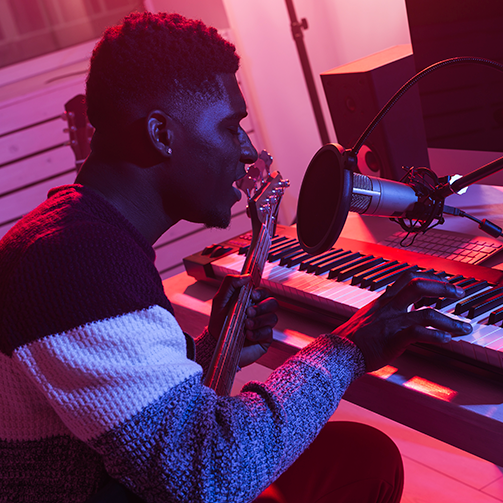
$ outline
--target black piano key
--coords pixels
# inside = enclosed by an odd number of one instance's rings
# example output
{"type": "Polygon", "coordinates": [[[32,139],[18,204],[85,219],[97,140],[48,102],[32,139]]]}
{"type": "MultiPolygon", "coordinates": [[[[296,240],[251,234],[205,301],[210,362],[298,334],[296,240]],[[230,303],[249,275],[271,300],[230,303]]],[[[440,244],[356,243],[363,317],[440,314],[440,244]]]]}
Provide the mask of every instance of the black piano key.
{"type": "Polygon", "coordinates": [[[416,271],[420,268],[415,265],[410,266],[406,264],[406,267],[400,268],[386,275],[372,281],[369,286],[371,291],[376,290],[382,287],[390,284],[397,280],[399,276],[400,276],[407,271],[412,271],[412,272],[416,271]]]}
{"type": "Polygon", "coordinates": [[[465,279],[455,283],[452,283],[462,288],[464,288],[476,282],[477,280],[474,278],[465,278],[465,279]]]}
{"type": "Polygon", "coordinates": [[[281,236],[275,235],[271,240],[271,244],[269,250],[269,251],[274,250],[288,242],[292,243],[296,242],[296,239],[287,237],[288,236],[281,236]]]}
{"type": "MultiPolygon", "coordinates": [[[[461,288],[465,291],[465,296],[470,295],[483,288],[481,285],[480,288],[474,290],[470,293],[466,293],[469,286],[473,285],[479,282],[474,278],[465,278],[454,283],[452,283],[461,288]]],[[[456,302],[456,299],[449,298],[445,297],[442,297],[437,300],[435,308],[439,309],[445,307],[452,304],[456,302]]]]}
{"type": "Polygon", "coordinates": [[[342,251],[328,255],[322,259],[313,262],[308,266],[307,271],[309,273],[314,273],[318,268],[318,267],[326,265],[327,263],[331,263],[332,261],[337,260],[342,257],[350,254],[353,252],[346,250],[340,250],[342,251]]]}
{"type": "Polygon", "coordinates": [[[351,252],[343,255],[342,256],[331,260],[327,262],[316,267],[314,271],[315,275],[320,275],[342,264],[350,263],[354,259],[363,256],[358,252],[351,253],[351,252]]]}
{"type": "Polygon", "coordinates": [[[365,288],[370,286],[371,282],[396,270],[409,265],[401,262],[395,261],[394,265],[383,268],[377,272],[373,272],[369,271],[369,274],[363,277],[360,283],[360,287],[365,288]]]}
{"type": "Polygon", "coordinates": [[[469,299],[459,301],[455,308],[454,314],[460,315],[468,311],[474,306],[489,299],[494,296],[499,294],[503,292],[503,287],[497,287],[487,291],[486,291],[469,299]]]}
{"type": "Polygon", "coordinates": [[[304,260],[309,259],[307,258],[312,257],[312,255],[307,253],[302,250],[300,250],[293,255],[288,257],[283,257],[280,261],[280,265],[287,267],[293,267],[299,264],[304,260]]]}
{"type": "Polygon", "coordinates": [[[357,257],[341,265],[336,266],[330,270],[329,279],[336,277],[341,271],[350,267],[360,264],[364,261],[374,258],[373,256],[359,254],[357,257]]]}
{"type": "Polygon", "coordinates": [[[290,246],[294,245],[299,244],[297,240],[293,238],[289,238],[289,239],[282,240],[277,242],[273,244],[271,244],[269,251],[275,251],[286,246],[290,246]]]}
{"type": "Polygon", "coordinates": [[[435,273],[435,270],[430,268],[430,269],[421,270],[419,271],[423,274],[428,274],[435,273]]]}
{"type": "Polygon", "coordinates": [[[290,257],[298,253],[300,252],[298,251],[303,251],[300,245],[296,245],[298,246],[293,246],[290,248],[288,248],[281,250],[274,254],[274,257],[268,262],[273,262],[281,259],[290,257]]]}
{"type": "Polygon", "coordinates": [[[487,287],[490,284],[486,281],[485,280],[481,281],[477,281],[474,283],[472,283],[465,287],[463,287],[465,294],[466,297],[475,293],[487,287]]]}
{"type": "Polygon", "coordinates": [[[250,247],[250,245],[240,246],[238,253],[240,255],[245,255],[247,254],[250,247]]]}
{"type": "Polygon", "coordinates": [[[448,279],[449,283],[453,284],[457,284],[457,283],[466,279],[466,277],[461,275],[458,275],[451,277],[448,279]]]}
{"type": "Polygon", "coordinates": [[[481,315],[502,304],[503,304],[503,291],[502,293],[497,294],[490,298],[482,301],[478,304],[475,305],[470,308],[467,317],[470,318],[474,318],[481,315]]]}
{"type": "MultiPolygon", "coordinates": [[[[375,258],[373,256],[365,257],[361,263],[349,266],[339,272],[336,277],[337,281],[343,281],[354,276],[354,275],[364,271],[367,271],[380,264],[384,263],[386,261],[381,257],[375,258]]],[[[331,272],[329,275],[330,279],[331,272]]]]}
{"type": "Polygon", "coordinates": [[[329,279],[336,278],[340,272],[349,268],[352,268],[356,266],[367,262],[375,257],[368,255],[364,255],[360,254],[349,261],[342,264],[336,266],[331,269],[328,276],[329,279]]]}
{"type": "Polygon", "coordinates": [[[503,320],[503,306],[495,311],[492,312],[489,317],[488,323],[490,324],[494,324],[502,320],[503,320]]]}
{"type": "Polygon", "coordinates": [[[280,250],[297,245],[299,245],[300,246],[297,240],[292,238],[293,239],[288,239],[284,241],[278,243],[274,245],[269,248],[269,253],[274,253],[280,250]]]}
{"type": "MultiPolygon", "coordinates": [[[[288,238],[285,236],[281,236],[275,235],[271,240],[271,244],[269,252],[270,251],[278,246],[282,246],[284,242],[288,240],[292,242],[296,241],[296,240],[292,238],[288,238]]],[[[247,254],[249,250],[251,245],[249,243],[248,245],[242,246],[239,249],[238,255],[239,254],[240,255],[247,254]]]]}
{"type": "Polygon", "coordinates": [[[340,249],[333,249],[323,253],[319,255],[313,256],[309,258],[302,262],[301,263],[299,267],[299,270],[307,270],[309,266],[316,262],[324,260],[327,256],[330,256],[336,253],[340,253],[344,250],[340,249]]]}
{"type": "MultiPolygon", "coordinates": [[[[423,297],[423,298],[416,302],[414,305],[415,308],[418,309],[425,306],[430,306],[436,303],[439,299],[438,297],[423,297]]],[[[426,273],[430,273],[433,272],[434,276],[436,276],[440,278],[444,278],[448,276],[448,274],[444,271],[437,271],[430,269],[422,272],[426,273]]]]}
{"type": "Polygon", "coordinates": [[[300,250],[300,244],[294,239],[292,243],[288,242],[269,251],[269,254],[266,259],[270,262],[274,262],[275,260],[279,260],[282,256],[288,253],[292,250],[300,250]]]}
{"type": "Polygon", "coordinates": [[[398,261],[394,260],[395,261],[387,261],[372,268],[364,271],[353,276],[351,283],[353,285],[358,285],[366,276],[371,275],[377,273],[382,270],[387,268],[398,264],[398,261]]]}
{"type": "Polygon", "coordinates": [[[438,297],[424,297],[419,301],[417,301],[414,305],[415,308],[418,309],[421,307],[428,306],[432,306],[430,305],[436,304],[439,299],[438,297]]]}
{"type": "Polygon", "coordinates": [[[295,240],[295,238],[291,238],[287,236],[281,235],[276,235],[272,237],[271,242],[271,247],[274,246],[275,246],[287,240],[292,241],[290,240],[295,240]]]}

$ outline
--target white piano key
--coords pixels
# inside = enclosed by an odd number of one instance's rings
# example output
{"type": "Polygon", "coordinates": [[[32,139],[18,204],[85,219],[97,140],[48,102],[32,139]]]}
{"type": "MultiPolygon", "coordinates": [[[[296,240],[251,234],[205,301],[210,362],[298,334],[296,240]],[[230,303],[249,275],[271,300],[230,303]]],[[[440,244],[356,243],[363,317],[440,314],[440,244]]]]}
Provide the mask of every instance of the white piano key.
{"type": "Polygon", "coordinates": [[[501,338],[492,342],[486,346],[487,353],[487,357],[490,364],[498,367],[503,368],[503,341],[501,338]]]}

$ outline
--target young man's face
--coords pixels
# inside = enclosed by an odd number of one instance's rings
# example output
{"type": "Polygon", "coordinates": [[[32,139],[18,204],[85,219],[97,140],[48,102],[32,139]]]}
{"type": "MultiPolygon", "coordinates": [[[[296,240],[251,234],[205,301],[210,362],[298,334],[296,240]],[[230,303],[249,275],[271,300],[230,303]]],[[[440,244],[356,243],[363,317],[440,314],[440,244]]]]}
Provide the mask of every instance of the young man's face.
{"type": "Polygon", "coordinates": [[[224,74],[219,76],[222,92],[220,97],[208,103],[198,101],[192,102],[177,114],[177,126],[175,130],[172,150],[170,180],[174,185],[169,188],[170,198],[176,200],[176,205],[171,201],[165,201],[170,207],[167,211],[177,219],[182,219],[205,224],[210,227],[226,227],[230,224],[231,208],[240,198],[240,193],[233,185],[235,181],[243,177],[245,173],[244,164],[256,162],[257,154],[249,138],[240,126],[240,121],[247,115],[245,102],[234,74],[224,74]]]}

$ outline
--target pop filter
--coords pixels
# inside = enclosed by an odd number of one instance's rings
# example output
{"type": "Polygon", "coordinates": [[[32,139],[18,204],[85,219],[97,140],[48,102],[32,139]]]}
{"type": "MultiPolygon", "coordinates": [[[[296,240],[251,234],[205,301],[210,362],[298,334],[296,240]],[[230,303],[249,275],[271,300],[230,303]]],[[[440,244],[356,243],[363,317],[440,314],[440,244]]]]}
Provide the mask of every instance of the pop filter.
{"type": "Polygon", "coordinates": [[[349,211],[378,216],[399,218],[406,215],[424,219],[429,215],[429,211],[421,206],[415,208],[419,198],[414,188],[407,184],[352,172],[357,165],[356,157],[352,151],[344,149],[340,144],[326,144],[313,157],[306,171],[300,190],[297,213],[297,235],[302,248],[310,254],[317,255],[330,249],[338,238],[344,226],[349,211]]]}
{"type": "Polygon", "coordinates": [[[299,241],[303,249],[310,254],[316,255],[330,249],[340,235],[346,220],[350,205],[353,184],[351,164],[348,160],[346,151],[341,145],[326,144],[313,157],[304,176],[299,195],[297,215],[297,232],[299,241]]]}

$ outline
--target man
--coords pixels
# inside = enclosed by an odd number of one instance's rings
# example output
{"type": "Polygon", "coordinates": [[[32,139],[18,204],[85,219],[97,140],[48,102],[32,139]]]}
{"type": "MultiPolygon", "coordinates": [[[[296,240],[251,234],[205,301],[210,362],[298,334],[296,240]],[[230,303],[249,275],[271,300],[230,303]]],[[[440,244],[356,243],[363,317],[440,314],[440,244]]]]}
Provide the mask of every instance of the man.
{"type": "MultiPolygon", "coordinates": [[[[127,501],[241,502],[256,501],[399,501],[404,479],[398,450],[385,436],[366,426],[334,423],[323,429],[348,385],[367,370],[376,369],[393,359],[412,341],[445,342],[454,334],[466,334],[471,328],[431,310],[408,313],[407,306],[424,295],[460,298],[462,291],[436,278],[404,276],[380,298],[332,333],[320,337],[275,371],[265,383],[250,382],[237,397],[218,397],[201,383],[233,293],[250,279],[246,277],[229,277],[215,298],[208,328],[194,343],[179,329],[154,264],[153,242],[180,219],[224,227],[229,224],[231,207],[239,197],[233,183],[244,175],[244,164],[256,160],[256,152],[239,124],[247,109],[235,78],[238,62],[234,49],[213,30],[177,15],[131,14],[122,25],[108,30],[94,51],[87,83],[88,116],[96,129],[90,155],[73,185],[52,189],[47,200],[13,228],[0,244],[0,397],[0,500],[50,502],[117,501],[119,492],[127,501]]],[[[255,361],[267,348],[276,319],[276,302],[258,289],[246,323],[248,341],[241,358],[242,365],[255,361]]]]}

